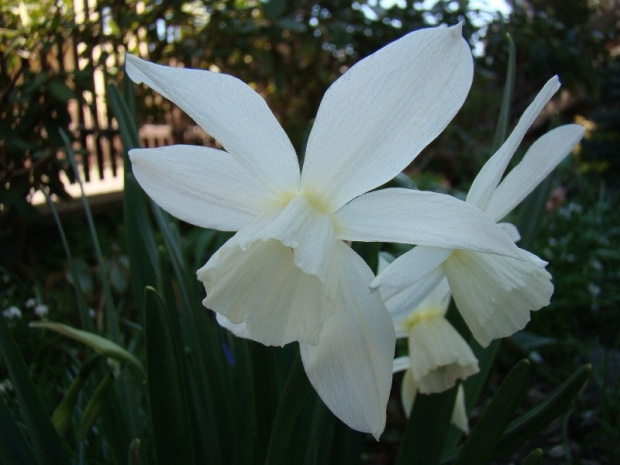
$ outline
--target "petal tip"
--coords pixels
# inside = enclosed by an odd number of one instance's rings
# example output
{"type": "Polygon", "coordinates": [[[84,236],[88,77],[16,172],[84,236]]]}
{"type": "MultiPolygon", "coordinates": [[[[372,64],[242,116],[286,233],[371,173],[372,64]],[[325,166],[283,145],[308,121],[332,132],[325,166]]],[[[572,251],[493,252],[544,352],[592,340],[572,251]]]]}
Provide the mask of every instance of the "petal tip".
{"type": "Polygon", "coordinates": [[[128,151],[128,155],[131,162],[133,163],[139,158],[139,154],[137,153],[141,150],[139,149],[132,149],[128,151]]]}
{"type": "Polygon", "coordinates": [[[130,79],[136,83],[139,84],[143,82],[141,75],[143,74],[138,70],[139,63],[143,60],[131,54],[127,53],[125,55],[125,70],[130,79]]]}
{"type": "Polygon", "coordinates": [[[460,21],[459,23],[449,28],[450,31],[454,37],[462,37],[463,21],[460,21]]]}

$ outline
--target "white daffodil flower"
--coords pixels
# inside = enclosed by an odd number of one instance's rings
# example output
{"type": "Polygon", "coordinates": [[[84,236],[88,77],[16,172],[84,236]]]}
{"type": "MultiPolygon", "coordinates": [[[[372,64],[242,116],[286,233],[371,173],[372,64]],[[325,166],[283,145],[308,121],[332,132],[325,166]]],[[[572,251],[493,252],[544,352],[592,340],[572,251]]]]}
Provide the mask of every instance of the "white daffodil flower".
{"type": "MultiPolygon", "coordinates": [[[[414,306],[446,276],[456,305],[475,338],[482,346],[486,346],[494,339],[508,336],[524,328],[530,318],[530,312],[548,305],[553,291],[550,274],[544,269],[547,263],[522,249],[522,259],[461,249],[418,246],[395,260],[370,286],[374,288],[382,286],[392,288],[385,292],[392,298],[408,299],[409,304],[414,306]]],[[[539,138],[529,149],[521,162],[502,180],[503,174],[512,157],[532,123],[560,86],[558,78],[554,76],[544,87],[524,113],[508,139],[483,167],[471,186],[466,201],[482,211],[495,222],[500,221],[518,205],[573,149],[586,131],[582,126],[574,124],[558,127],[539,138]]],[[[516,227],[507,223],[499,224],[514,241],[520,238],[516,227]]]]}
{"type": "Polygon", "coordinates": [[[518,249],[502,229],[476,208],[446,195],[395,188],[366,193],[388,181],[404,169],[427,144],[440,134],[461,106],[469,90],[473,73],[472,55],[459,27],[431,28],[410,33],[354,65],[328,89],[320,105],[309,139],[302,172],[292,144],[260,95],[238,79],[224,74],[156,65],[127,55],[126,72],[137,84],[143,82],[180,107],[223,146],[224,150],[183,145],[130,151],[135,178],[151,198],[170,214],[197,226],[237,232],[197,273],[207,292],[203,303],[244,334],[266,345],[282,345],[299,340],[305,373],[327,406],[350,427],[379,436],[384,429],[395,337],[392,321],[378,293],[370,292],[369,285],[375,276],[365,263],[344,241],[392,241],[521,257],[518,249]]]}
{"type": "MultiPolygon", "coordinates": [[[[408,338],[409,356],[395,360],[394,368],[410,370],[412,379],[416,389],[425,394],[442,392],[454,386],[458,380],[463,380],[479,371],[478,362],[469,345],[445,317],[451,298],[450,290],[446,277],[415,307],[410,306],[406,291],[393,295],[389,289],[381,288],[380,293],[393,320],[397,338],[408,338]]],[[[379,272],[383,271],[394,258],[389,254],[382,251],[379,255],[379,272]]]]}
{"type": "MultiPolygon", "coordinates": [[[[467,343],[445,317],[451,297],[447,279],[443,279],[436,288],[432,290],[420,305],[403,318],[397,319],[394,322],[397,337],[408,337],[410,367],[413,378],[418,390],[423,393],[435,393],[442,392],[454,386],[458,380],[463,380],[479,371],[477,359],[467,343]]],[[[392,300],[388,299],[386,305],[389,311],[394,314],[400,314],[402,310],[392,306],[392,300]]]]}

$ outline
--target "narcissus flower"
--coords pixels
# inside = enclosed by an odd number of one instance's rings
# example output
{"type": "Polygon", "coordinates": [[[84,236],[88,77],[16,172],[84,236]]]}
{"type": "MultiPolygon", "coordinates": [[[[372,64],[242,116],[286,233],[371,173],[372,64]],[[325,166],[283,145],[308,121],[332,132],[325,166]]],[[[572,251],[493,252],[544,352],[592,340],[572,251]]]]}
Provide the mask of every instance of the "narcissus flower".
{"type": "Polygon", "coordinates": [[[146,84],[178,105],[223,146],[224,150],[183,145],[130,151],[133,172],[144,190],[163,208],[180,219],[199,226],[237,232],[197,273],[207,292],[203,303],[241,333],[266,345],[282,345],[299,340],[305,372],[327,406],[350,427],[379,436],[384,427],[386,406],[390,389],[395,336],[391,318],[378,294],[368,289],[374,275],[362,259],[342,241],[394,241],[494,253],[519,258],[519,251],[503,230],[473,206],[444,195],[393,188],[366,193],[390,180],[408,165],[418,153],[444,129],[465,100],[472,81],[472,55],[459,27],[432,28],[410,33],[354,65],[329,88],[322,100],[307,144],[302,172],[292,144],[260,95],[235,77],[206,71],[159,66],[128,55],[126,69],[133,81],[146,84]]]}
{"type": "Polygon", "coordinates": [[[445,278],[428,295],[416,309],[409,308],[409,313],[403,317],[398,316],[404,312],[392,299],[386,299],[386,306],[394,318],[394,323],[397,337],[408,338],[409,355],[407,358],[416,387],[422,393],[437,393],[442,392],[454,386],[458,380],[463,380],[479,371],[477,359],[467,343],[445,317],[450,301],[450,289],[445,278]]]}
{"type": "MultiPolygon", "coordinates": [[[[419,391],[426,394],[442,392],[454,386],[458,380],[463,380],[479,371],[477,359],[467,343],[445,317],[451,298],[450,290],[446,277],[415,307],[411,306],[406,292],[394,294],[384,287],[379,291],[393,319],[397,338],[408,338],[409,356],[397,358],[394,362],[394,371],[408,370],[402,383],[411,385],[403,388],[403,399],[412,397],[411,390],[419,391]]],[[[389,254],[381,252],[379,256],[379,272],[385,269],[394,258],[389,254]]]]}
{"type": "MultiPolygon", "coordinates": [[[[493,339],[508,336],[523,328],[530,319],[530,313],[547,305],[553,292],[550,274],[544,269],[546,263],[528,252],[521,250],[522,259],[468,250],[419,246],[395,260],[370,286],[377,288],[384,286],[392,289],[386,292],[392,297],[405,293],[411,305],[415,305],[446,276],[456,304],[462,316],[478,342],[485,347],[493,339]],[[435,268],[429,274],[428,268],[435,268]]],[[[582,126],[573,124],[559,127],[539,138],[530,148],[520,163],[502,180],[507,166],[529,127],[560,86],[558,79],[554,76],[544,87],[533,102],[526,110],[508,139],[483,167],[471,187],[466,200],[496,222],[501,220],[509,213],[532,191],[579,142],[585,130],[582,126]]],[[[516,227],[508,223],[499,224],[514,241],[520,238],[516,227]]]]}

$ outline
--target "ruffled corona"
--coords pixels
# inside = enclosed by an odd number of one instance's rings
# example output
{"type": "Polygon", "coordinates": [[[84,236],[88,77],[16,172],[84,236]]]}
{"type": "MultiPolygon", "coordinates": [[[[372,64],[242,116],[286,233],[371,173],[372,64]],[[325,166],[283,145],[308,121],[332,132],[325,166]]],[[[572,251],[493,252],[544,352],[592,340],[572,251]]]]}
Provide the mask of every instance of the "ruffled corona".
{"type": "Polygon", "coordinates": [[[455,385],[457,380],[463,380],[479,371],[477,359],[466,342],[447,320],[441,315],[426,316],[412,327],[408,339],[412,373],[419,390],[423,393],[435,393],[442,392],[455,385]]]}
{"type": "Polygon", "coordinates": [[[550,275],[545,269],[527,262],[490,254],[484,254],[468,251],[455,251],[442,265],[448,279],[454,300],[462,316],[478,342],[485,348],[492,339],[508,336],[524,328],[530,319],[530,311],[536,311],[549,304],[553,289],[550,275]]]}

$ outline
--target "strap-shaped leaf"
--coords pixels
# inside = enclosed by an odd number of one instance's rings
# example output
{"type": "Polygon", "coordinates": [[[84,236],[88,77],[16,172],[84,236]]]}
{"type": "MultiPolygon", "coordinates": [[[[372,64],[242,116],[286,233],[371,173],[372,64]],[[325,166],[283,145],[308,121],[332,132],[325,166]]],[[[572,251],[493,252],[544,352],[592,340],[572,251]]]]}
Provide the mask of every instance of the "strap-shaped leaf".
{"type": "Polygon", "coordinates": [[[535,449],[527,455],[523,462],[523,465],[543,465],[543,454],[542,450],[538,448],[539,449],[535,449]]]}
{"type": "Polygon", "coordinates": [[[114,379],[112,373],[108,372],[100,382],[85,408],[79,426],[78,424],[77,437],[78,441],[81,442],[85,440],[89,431],[101,412],[105,402],[105,398],[112,387],[114,379]]]}
{"type": "Polygon", "coordinates": [[[171,319],[170,313],[155,289],[147,287],[145,293],[144,325],[149,402],[156,454],[159,464],[194,464],[195,460],[188,400],[186,367],[178,332],[171,319]]]}
{"type": "Polygon", "coordinates": [[[310,384],[305,374],[301,360],[301,356],[297,355],[291,369],[281,396],[272,427],[265,463],[265,465],[275,465],[289,462],[282,459],[289,440],[293,432],[293,427],[306,401],[311,388],[310,384]]]}
{"type": "Polygon", "coordinates": [[[396,462],[397,465],[434,465],[439,463],[449,427],[457,392],[456,386],[442,393],[427,395],[417,394],[400,447],[396,462]]]}
{"type": "Polygon", "coordinates": [[[100,281],[105,298],[104,302],[107,327],[107,333],[112,340],[120,341],[120,330],[118,324],[118,313],[114,306],[111,289],[109,281],[105,275],[105,269],[100,243],[98,236],[89,202],[86,196],[82,179],[79,171],[70,139],[64,131],[60,129],[60,135],[64,143],[66,154],[79,185],[86,218],[98,266],[100,281]]]}
{"type": "Polygon", "coordinates": [[[21,432],[19,426],[5,402],[4,399],[0,399],[0,456],[6,465],[37,465],[31,446],[21,432]]]}
{"type": "Polygon", "coordinates": [[[516,52],[513,39],[509,33],[506,37],[508,44],[508,61],[506,73],[506,80],[503,92],[500,112],[492,146],[492,152],[497,151],[505,141],[510,123],[510,116],[516,76],[516,52]]]}
{"type": "Polygon", "coordinates": [[[543,429],[553,420],[565,411],[570,402],[576,397],[581,388],[588,378],[591,370],[591,365],[585,365],[580,367],[573,373],[538,405],[517,419],[510,423],[504,434],[496,447],[495,454],[507,452],[519,445],[529,438],[535,435],[543,429]]]}
{"type": "Polygon", "coordinates": [[[37,328],[48,329],[87,345],[100,354],[114,359],[127,364],[138,371],[142,375],[146,374],[142,364],[135,356],[117,344],[99,335],[89,332],[70,327],[61,323],[46,321],[32,322],[28,325],[33,328],[37,328]]]}
{"type": "Polygon", "coordinates": [[[86,361],[72,382],[60,403],[54,411],[52,415],[52,421],[59,435],[63,437],[70,425],[79,394],[83,386],[85,381],[101,358],[102,357],[98,355],[86,361]]]}
{"type": "Polygon", "coordinates": [[[42,189],[44,195],[57,226],[69,266],[69,272],[72,280],[76,298],[76,302],[82,327],[88,330],[93,330],[93,322],[88,313],[88,307],[84,293],[79,279],[77,270],[72,255],[70,247],[56,208],[54,204],[46,190],[42,189]]]}
{"type": "Polygon", "coordinates": [[[10,331],[4,318],[0,316],[0,353],[8,370],[29,435],[33,445],[34,453],[39,464],[44,465],[69,464],[68,458],[65,447],[57,433],[29,373],[24,360],[10,331]]]}
{"type": "Polygon", "coordinates": [[[526,360],[522,360],[509,372],[493,398],[462,447],[455,461],[455,465],[484,465],[491,460],[497,444],[514,413],[524,396],[529,383],[530,363],[526,360]]]}

